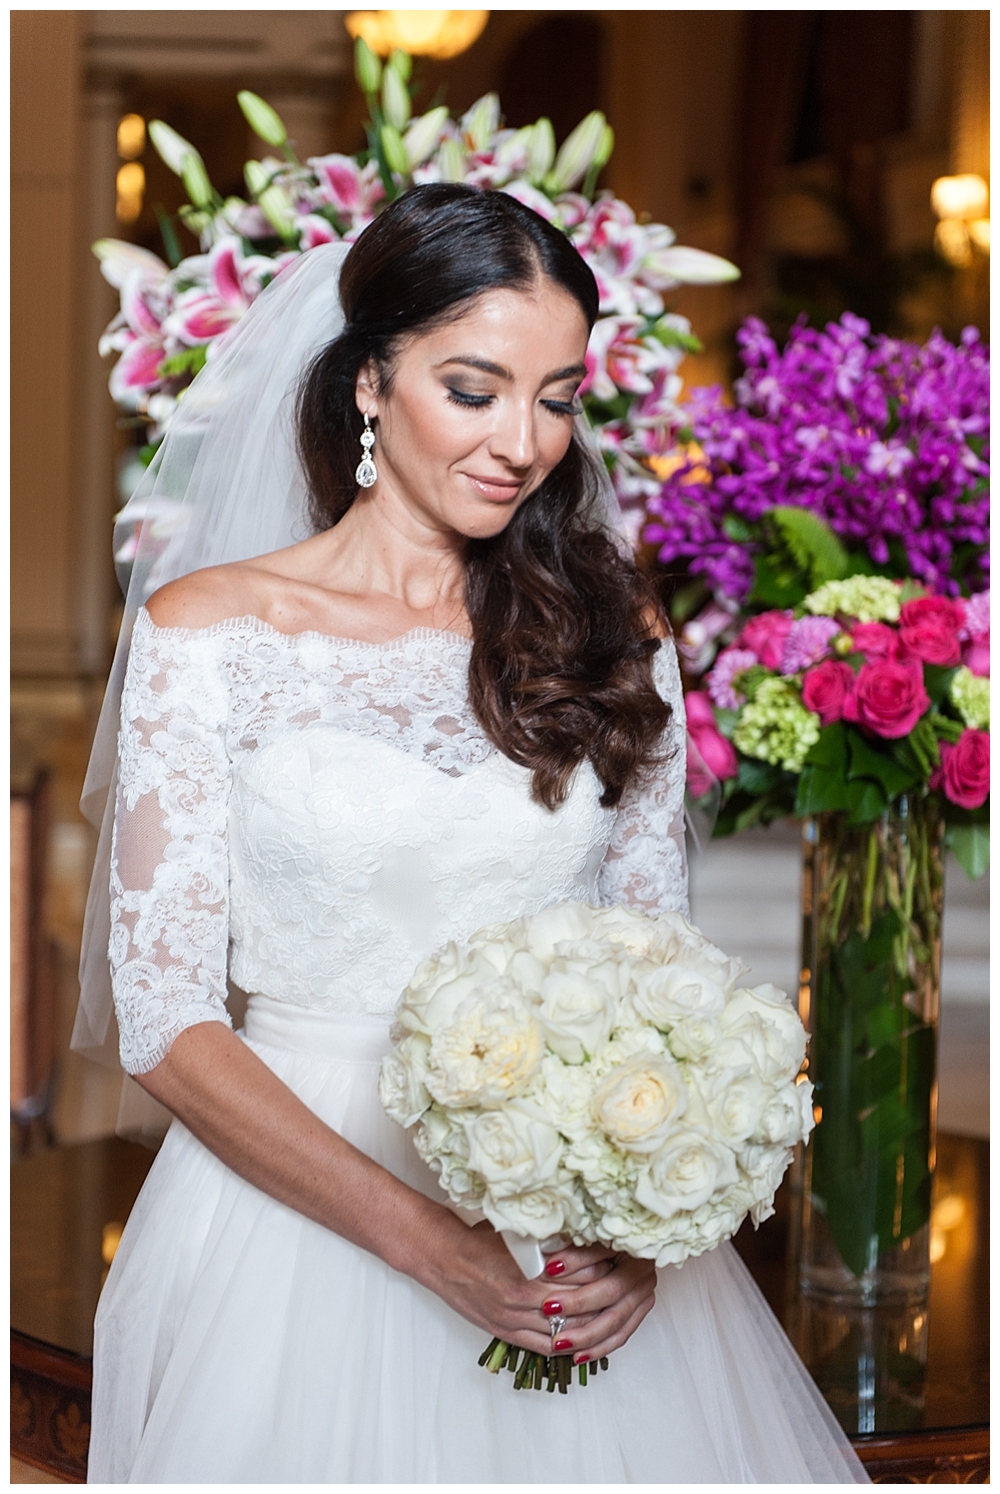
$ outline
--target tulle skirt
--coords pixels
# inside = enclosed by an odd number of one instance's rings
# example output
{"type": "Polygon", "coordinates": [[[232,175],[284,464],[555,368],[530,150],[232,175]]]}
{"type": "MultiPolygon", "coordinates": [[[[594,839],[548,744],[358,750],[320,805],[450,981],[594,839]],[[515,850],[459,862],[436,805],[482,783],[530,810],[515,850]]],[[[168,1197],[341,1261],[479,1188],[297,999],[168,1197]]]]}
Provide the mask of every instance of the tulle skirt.
{"type": "MultiPolygon", "coordinates": [[[[132,1212],[101,1298],[96,1323],[90,1482],[339,1483],[868,1482],[864,1470],[735,1251],[728,1245],[660,1274],[656,1306],[604,1374],[565,1396],[515,1390],[509,1373],[495,1378],[476,1366],[486,1336],[409,1278],[241,1180],[175,1120],[132,1212]]],[[[327,1124],[412,1186],[440,1199],[438,1183],[416,1156],[410,1138],[384,1116],[376,1094],[377,1065],[389,1042],[384,1026],[352,1024],[254,996],[248,1010],[243,1040],[327,1124]]]]}

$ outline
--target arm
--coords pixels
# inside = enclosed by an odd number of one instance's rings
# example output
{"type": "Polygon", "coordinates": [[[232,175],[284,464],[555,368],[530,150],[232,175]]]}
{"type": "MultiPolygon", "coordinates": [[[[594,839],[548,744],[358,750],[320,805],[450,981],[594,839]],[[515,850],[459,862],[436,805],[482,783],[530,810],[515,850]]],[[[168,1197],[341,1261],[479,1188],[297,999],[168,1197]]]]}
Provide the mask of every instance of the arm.
{"type": "MultiPolygon", "coordinates": [[[[324,1124],[232,1033],[224,1006],[228,933],[228,854],[226,838],[230,770],[225,745],[225,695],[213,665],[210,635],[157,634],[139,617],[123,696],[120,769],[112,863],[112,967],[124,1067],[220,1159],[253,1185],[417,1279],[484,1330],[544,1353],[550,1347],[540,1306],[552,1292],[552,1282],[526,1283],[500,1239],[488,1225],[471,1230],[445,1207],[408,1188],[324,1124]]],[[[580,1351],[605,1354],[625,1339],[643,1303],[632,1274],[609,1270],[607,1251],[565,1251],[563,1303],[580,1351]]]]}
{"type": "Polygon", "coordinates": [[[686,767],[686,724],[682,689],[675,647],[671,638],[663,637],[654,662],[654,680],[660,695],[673,709],[662,743],[663,761],[646,782],[627,792],[620,803],[609,849],[600,873],[598,888],[601,905],[625,904],[649,913],[676,911],[688,915],[688,886],[684,815],[686,767]]]}

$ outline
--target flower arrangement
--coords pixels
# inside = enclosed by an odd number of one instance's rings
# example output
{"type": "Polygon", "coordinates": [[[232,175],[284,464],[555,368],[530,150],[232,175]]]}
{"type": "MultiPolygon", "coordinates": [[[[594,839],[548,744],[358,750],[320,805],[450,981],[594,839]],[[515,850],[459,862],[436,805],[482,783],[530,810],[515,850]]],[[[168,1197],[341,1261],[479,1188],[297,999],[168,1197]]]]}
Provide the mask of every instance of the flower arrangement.
{"type": "Polygon", "coordinates": [[[794,606],[810,588],[849,569],[917,580],[945,596],[978,592],[988,586],[989,357],[974,328],[967,328],[957,348],[935,332],[924,347],[871,333],[867,322],[847,314],[821,331],[797,323],[781,353],[761,321],[748,318],[737,335],[745,372],[735,385],[736,405],[727,404],[720,389],[692,391],[681,439],[686,449],[669,461],[658,493],[649,500],[645,536],[666,566],[684,565],[725,608],[794,606]],[[820,521],[834,541],[824,543],[812,518],[820,521]]]}
{"type": "Polygon", "coordinates": [[[715,283],[735,278],[739,271],[720,257],[678,245],[666,225],[639,222],[632,208],[609,192],[596,193],[597,177],[613,151],[613,132],[601,112],[590,113],[557,150],[551,123],[543,118],[525,129],[504,129],[498,97],[488,93],[456,121],[442,105],[414,117],[410,87],[411,59],[398,51],[383,66],[361,39],[356,43],[356,73],[369,103],[368,148],[355,156],[332,154],[299,162],[276,111],[249,90],[237,95],[244,115],[258,136],[280,154],[246,163],[247,197],[222,199],[213,188],[198,150],[161,121],[150,123],[149,136],[164,161],[182,178],[190,200],[178,216],[200,239],[202,253],[181,258],[172,225],[164,222],[169,264],[147,250],[112,239],[94,245],[105,278],[120,290],[122,307],[102,338],[101,352],[119,354],[109,380],[112,396],[121,407],[148,422],[151,448],[162,437],[183,391],[267,284],[304,253],[325,242],[354,240],[384,205],[413,184],[448,180],[508,192],[563,229],[593,269],[600,288],[600,316],[589,343],[587,376],[581,392],[635,536],[642,521],[643,503],[660,488],[648,460],[668,450],[680,418],[678,368],[686,352],[699,348],[686,319],[667,311],[664,295],[681,284],[715,283]]]}
{"type": "MultiPolygon", "coordinates": [[[[756,1224],[773,1213],[772,1198],[797,1144],[812,1129],[811,1086],[800,1074],[807,1044],[801,1021],[784,994],[771,985],[741,989],[745,966],[721,953],[678,913],[651,916],[622,907],[598,909],[570,901],[506,924],[481,929],[462,947],[452,944],[420,966],[399,1003],[396,1046],[380,1070],[380,1097],[389,1116],[414,1132],[415,1145],[457,1207],[483,1214],[497,1229],[542,1241],[562,1233],[578,1243],[601,1241],[631,1255],[673,1265],[731,1238],[748,1212],[756,1224]]],[[[515,1371],[515,1385],[566,1389],[569,1361],[526,1354],[494,1340],[480,1361],[495,1372],[505,1365],[515,1371]]]]}
{"type": "MultiPolygon", "coordinates": [[[[703,688],[686,696],[692,737],[702,760],[723,783],[720,834],[791,813],[798,817],[843,810],[852,825],[874,822],[901,793],[941,793],[954,851],[971,876],[981,872],[988,845],[989,744],[989,592],[964,600],[929,592],[917,584],[867,575],[822,584],[795,608],[773,609],[751,616],[704,677],[703,688]]],[[[704,766],[698,762],[689,778],[694,793],[707,791],[704,766]]]]}

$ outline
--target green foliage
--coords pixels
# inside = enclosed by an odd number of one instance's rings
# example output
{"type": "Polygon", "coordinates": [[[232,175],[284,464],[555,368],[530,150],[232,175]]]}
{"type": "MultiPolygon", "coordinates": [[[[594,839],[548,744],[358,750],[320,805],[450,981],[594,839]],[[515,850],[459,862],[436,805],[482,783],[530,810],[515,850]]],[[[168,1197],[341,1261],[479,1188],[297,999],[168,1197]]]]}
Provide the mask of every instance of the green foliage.
{"type": "Polygon", "coordinates": [[[958,862],[969,877],[974,880],[982,876],[989,867],[990,855],[990,824],[973,824],[950,825],[947,834],[947,841],[958,862]]]}
{"type": "Polygon", "coordinates": [[[192,378],[204,367],[207,357],[207,345],[200,345],[182,351],[163,360],[158,369],[159,377],[174,377],[189,374],[192,378]]]}
{"type": "Polygon", "coordinates": [[[788,505],[778,505],[768,510],[762,526],[763,550],[755,557],[755,580],[751,599],[768,607],[794,607],[810,593],[828,581],[841,579],[847,575],[850,562],[847,552],[830,527],[808,510],[788,505]]]}

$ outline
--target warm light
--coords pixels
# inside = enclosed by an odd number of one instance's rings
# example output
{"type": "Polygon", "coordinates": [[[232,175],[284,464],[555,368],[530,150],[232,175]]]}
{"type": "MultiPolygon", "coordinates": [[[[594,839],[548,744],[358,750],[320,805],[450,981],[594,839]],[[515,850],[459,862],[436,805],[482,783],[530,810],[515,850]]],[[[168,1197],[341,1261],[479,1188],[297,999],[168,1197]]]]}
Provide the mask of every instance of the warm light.
{"type": "Polygon", "coordinates": [[[947,262],[957,267],[965,267],[970,263],[971,257],[970,236],[966,225],[960,218],[946,218],[939,222],[935,231],[934,243],[937,250],[947,262]]]}
{"type": "Polygon", "coordinates": [[[117,173],[116,182],[117,197],[116,208],[116,217],[120,223],[133,223],[140,217],[145,187],[145,175],[143,167],[137,162],[131,162],[122,166],[117,173]]]}
{"type": "Polygon", "coordinates": [[[362,37],[376,54],[386,57],[396,48],[411,55],[422,55],[443,59],[456,56],[472,45],[484,30],[489,14],[487,10],[388,10],[350,12],[345,19],[346,28],[353,38],[362,37]]]}
{"type": "Polygon", "coordinates": [[[103,1229],[101,1250],[102,1260],[106,1266],[110,1266],[113,1260],[123,1233],[123,1225],[117,1221],[113,1221],[106,1224],[103,1229]]]}
{"type": "Polygon", "coordinates": [[[145,147],[146,133],[145,121],[140,115],[132,113],[122,117],[117,128],[117,150],[120,157],[128,162],[140,157],[145,147]]]}
{"type": "Polygon", "coordinates": [[[931,191],[931,206],[939,219],[964,219],[979,218],[984,215],[989,199],[989,189],[985,180],[977,174],[966,173],[961,175],[941,177],[934,182],[931,191]]]}
{"type": "Polygon", "coordinates": [[[952,1194],[945,1197],[935,1204],[932,1214],[932,1221],[934,1226],[944,1231],[948,1231],[955,1228],[965,1218],[966,1212],[965,1200],[960,1196],[952,1194]]]}
{"type": "Polygon", "coordinates": [[[990,253],[990,218],[980,218],[969,222],[968,231],[971,239],[977,248],[987,255],[990,253]]]}

